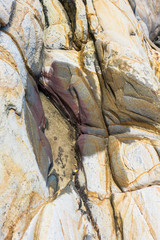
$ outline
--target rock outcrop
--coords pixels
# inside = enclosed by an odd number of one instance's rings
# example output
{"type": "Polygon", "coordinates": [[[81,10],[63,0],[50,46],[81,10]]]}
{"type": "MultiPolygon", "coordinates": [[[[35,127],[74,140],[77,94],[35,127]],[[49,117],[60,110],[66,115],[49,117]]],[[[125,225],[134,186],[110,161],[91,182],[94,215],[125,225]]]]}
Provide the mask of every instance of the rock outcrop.
{"type": "Polygon", "coordinates": [[[12,14],[12,12],[15,2],[15,0],[4,0],[6,1],[1,0],[0,3],[0,27],[3,26],[7,25],[9,21],[12,14]]]}
{"type": "Polygon", "coordinates": [[[160,23],[159,19],[160,11],[160,1],[146,0],[141,1],[135,0],[84,0],[6,0],[0,2],[0,134],[0,169],[1,173],[0,198],[0,239],[28,240],[95,239],[107,240],[116,239],[129,239],[156,240],[160,238],[159,208],[160,176],[160,61],[160,23]]]}

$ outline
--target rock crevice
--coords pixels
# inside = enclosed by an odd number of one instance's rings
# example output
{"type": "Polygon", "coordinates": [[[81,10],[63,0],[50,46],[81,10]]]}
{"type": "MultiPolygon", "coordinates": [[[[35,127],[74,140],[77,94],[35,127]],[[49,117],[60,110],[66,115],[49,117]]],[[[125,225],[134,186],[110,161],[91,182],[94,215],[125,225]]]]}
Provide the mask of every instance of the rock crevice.
{"type": "Polygon", "coordinates": [[[70,1],[56,0],[6,0],[0,2],[0,144],[0,193],[0,239],[30,240],[97,239],[101,240],[124,239],[159,239],[160,235],[159,217],[160,137],[160,111],[159,82],[160,76],[159,39],[160,25],[159,16],[160,2],[147,0],[140,1],[136,0],[108,0],[74,0],[70,1]]]}

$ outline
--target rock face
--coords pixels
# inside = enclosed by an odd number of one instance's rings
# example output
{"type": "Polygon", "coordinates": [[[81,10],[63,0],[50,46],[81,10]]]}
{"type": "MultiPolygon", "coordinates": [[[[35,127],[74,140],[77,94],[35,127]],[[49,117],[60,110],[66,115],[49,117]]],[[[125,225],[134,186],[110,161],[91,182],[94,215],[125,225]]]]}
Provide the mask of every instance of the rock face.
{"type": "Polygon", "coordinates": [[[160,210],[160,100],[160,48],[160,1],[146,0],[141,1],[135,0],[85,0],[16,0],[10,1],[0,1],[0,139],[0,177],[1,181],[0,190],[0,239],[29,240],[53,240],[99,239],[104,240],[119,239],[129,239],[156,240],[160,239],[160,224],[159,220],[160,210]]]}
{"type": "Polygon", "coordinates": [[[0,3],[0,27],[3,26],[7,25],[11,16],[13,7],[14,7],[15,1],[16,0],[4,0],[6,1],[1,0],[0,3]]]}

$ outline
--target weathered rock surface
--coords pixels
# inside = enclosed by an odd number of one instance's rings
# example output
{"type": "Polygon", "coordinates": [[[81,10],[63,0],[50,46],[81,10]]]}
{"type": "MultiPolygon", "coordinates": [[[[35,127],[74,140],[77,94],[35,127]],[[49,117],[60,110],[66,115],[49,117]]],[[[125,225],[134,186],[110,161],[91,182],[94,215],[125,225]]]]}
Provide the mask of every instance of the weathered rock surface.
{"type": "Polygon", "coordinates": [[[50,143],[52,149],[53,161],[54,165],[50,167],[50,173],[54,172],[54,174],[57,178],[58,179],[57,188],[59,189],[63,189],[69,182],[73,177],[73,175],[77,169],[78,167],[78,163],[77,165],[78,158],[75,147],[76,139],[76,132],[74,128],[64,117],[56,108],[50,100],[50,99],[45,96],[44,94],[40,93],[40,97],[42,102],[45,113],[47,124],[45,131],[45,134],[50,143]]]}
{"type": "Polygon", "coordinates": [[[24,240],[33,239],[37,239],[41,240],[46,239],[46,240],[55,239],[55,240],[62,239],[66,240],[75,239],[79,240],[84,239],[97,239],[92,226],[87,219],[87,215],[85,211],[81,209],[81,200],[72,182],[70,182],[67,187],[63,190],[56,200],[49,202],[45,205],[41,207],[41,208],[32,220],[29,226],[22,239],[24,240]]]}
{"type": "Polygon", "coordinates": [[[115,239],[129,239],[156,240],[160,239],[159,205],[160,199],[159,191],[160,179],[160,61],[159,44],[160,34],[160,1],[139,0],[85,0],[38,0],[8,1],[0,1],[0,139],[0,177],[1,181],[0,190],[0,239],[29,240],[36,239],[40,240],[49,239],[59,240],[94,239],[108,240],[115,239]],[[39,93],[38,87],[43,93],[39,93]]]}
{"type": "Polygon", "coordinates": [[[4,25],[8,24],[9,20],[11,16],[13,7],[15,3],[15,0],[4,0],[6,1],[1,0],[0,3],[0,27],[2,26],[6,26],[4,25]]]}
{"type": "MultiPolygon", "coordinates": [[[[7,27],[0,30],[0,99],[1,104],[0,109],[1,118],[0,123],[0,143],[1,184],[0,213],[1,217],[0,222],[0,239],[20,239],[27,226],[34,214],[35,209],[44,202],[49,195],[48,190],[46,186],[46,182],[48,174],[48,167],[52,159],[51,150],[48,141],[41,130],[41,129],[44,124],[44,115],[37,87],[34,83],[32,78],[26,68],[26,64],[24,60],[25,56],[25,52],[18,48],[19,45],[24,44],[24,39],[17,39],[18,45],[16,41],[8,32],[7,27]],[[36,105],[31,104],[36,100],[36,105]]],[[[26,45],[29,46],[29,39],[26,39],[26,45]]],[[[15,12],[18,5],[18,0],[14,9],[15,12]]],[[[36,48],[36,42],[34,42],[33,47],[36,48]]],[[[18,27],[19,26],[14,23],[14,26],[18,27]]],[[[35,18],[33,14],[31,18],[35,18]]],[[[31,59],[35,59],[33,55],[31,59]]],[[[25,1],[21,5],[25,4],[25,1]]],[[[28,50],[27,46],[26,51],[28,50]]]]}
{"type": "Polygon", "coordinates": [[[136,9],[137,13],[147,26],[149,34],[151,40],[153,40],[159,35],[160,29],[160,24],[159,20],[160,14],[160,6],[159,1],[152,1],[146,0],[138,1],[136,0],[136,9]]]}

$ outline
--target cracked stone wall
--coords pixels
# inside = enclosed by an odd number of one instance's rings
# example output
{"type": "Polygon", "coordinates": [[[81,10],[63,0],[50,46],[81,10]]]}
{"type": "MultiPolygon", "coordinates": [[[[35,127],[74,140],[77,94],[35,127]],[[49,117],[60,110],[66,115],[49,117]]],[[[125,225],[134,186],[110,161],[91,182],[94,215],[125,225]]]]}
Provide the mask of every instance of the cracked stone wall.
{"type": "Polygon", "coordinates": [[[117,240],[139,239],[144,240],[160,240],[160,224],[159,220],[160,210],[160,85],[160,1],[148,0],[37,0],[0,0],[0,180],[0,240],[83,240],[117,240]]]}

